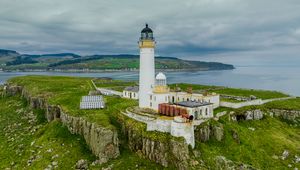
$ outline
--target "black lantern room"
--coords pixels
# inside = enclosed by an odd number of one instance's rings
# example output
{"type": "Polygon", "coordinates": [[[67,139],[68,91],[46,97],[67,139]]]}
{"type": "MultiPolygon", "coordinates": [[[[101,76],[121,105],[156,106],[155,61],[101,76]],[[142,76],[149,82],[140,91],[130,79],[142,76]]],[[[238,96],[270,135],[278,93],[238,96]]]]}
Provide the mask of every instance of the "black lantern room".
{"type": "Polygon", "coordinates": [[[146,26],[141,32],[141,36],[140,40],[154,40],[153,33],[152,29],[148,27],[148,24],[146,24],[146,26]]]}

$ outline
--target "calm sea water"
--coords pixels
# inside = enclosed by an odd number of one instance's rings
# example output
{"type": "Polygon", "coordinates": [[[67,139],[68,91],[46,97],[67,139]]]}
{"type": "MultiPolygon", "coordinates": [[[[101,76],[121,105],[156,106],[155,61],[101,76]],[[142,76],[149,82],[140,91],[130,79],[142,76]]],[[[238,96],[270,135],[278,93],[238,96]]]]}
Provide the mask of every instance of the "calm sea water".
{"type": "MultiPolygon", "coordinates": [[[[182,72],[166,72],[167,79],[168,83],[190,83],[210,85],[219,85],[233,87],[243,88],[260,89],[275,90],[284,92],[289,94],[294,95],[300,96],[300,67],[296,66],[280,66],[282,67],[274,66],[236,66],[236,69],[232,70],[212,71],[204,71],[190,72],[186,71],[182,72]]],[[[18,76],[33,75],[60,75],[69,76],[92,77],[109,77],[117,79],[128,80],[138,80],[138,72],[114,72],[92,73],[69,73],[47,72],[0,72],[0,82],[4,83],[7,79],[18,76]]]]}

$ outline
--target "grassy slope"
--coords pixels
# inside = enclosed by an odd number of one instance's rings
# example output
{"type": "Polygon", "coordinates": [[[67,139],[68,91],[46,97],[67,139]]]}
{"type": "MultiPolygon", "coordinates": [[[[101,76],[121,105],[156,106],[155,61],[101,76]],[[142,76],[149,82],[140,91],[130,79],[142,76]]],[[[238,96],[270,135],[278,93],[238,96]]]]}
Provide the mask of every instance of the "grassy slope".
{"type": "Polygon", "coordinates": [[[70,134],[66,127],[63,127],[61,123],[55,121],[47,124],[42,112],[35,109],[34,114],[38,116],[37,122],[30,124],[28,119],[23,116],[31,110],[26,108],[26,104],[19,97],[11,97],[9,98],[0,98],[0,152],[0,169],[4,169],[8,167],[13,167],[16,169],[44,169],[53,161],[57,161],[60,169],[72,169],[73,167],[79,159],[85,159],[91,161],[95,159],[95,158],[87,148],[83,140],[79,136],[70,134]],[[30,167],[27,166],[27,162],[32,156],[37,157],[30,167]],[[30,133],[30,130],[35,128],[39,127],[37,131],[30,133]],[[58,153],[58,158],[51,158],[58,153]],[[46,151],[52,149],[51,153],[46,151]]]}
{"type": "Polygon", "coordinates": [[[96,159],[86,145],[84,140],[78,135],[72,135],[65,126],[63,126],[60,122],[54,121],[47,124],[44,116],[44,112],[39,110],[34,110],[34,115],[37,116],[37,122],[32,125],[30,124],[28,119],[24,119],[26,113],[31,111],[26,105],[25,101],[18,97],[9,97],[4,98],[0,98],[0,165],[0,169],[11,167],[15,169],[43,169],[53,162],[57,160],[59,169],[73,169],[77,161],[81,159],[89,160],[89,169],[100,169],[104,167],[112,166],[115,169],[136,169],[137,166],[140,169],[164,169],[164,168],[148,160],[142,159],[130,151],[125,147],[121,147],[121,154],[117,159],[109,161],[108,163],[102,165],[92,166],[90,163],[96,159]],[[27,161],[32,157],[36,157],[31,166],[27,166],[27,161]],[[28,129],[34,129],[35,127],[39,127],[37,131],[29,134],[28,129]],[[58,158],[51,158],[57,154],[58,158]],[[4,129],[10,126],[10,130],[4,129]],[[53,151],[48,152],[49,148],[53,151]],[[13,141],[9,140],[13,138],[15,139],[13,141]],[[24,133],[25,130],[28,133],[24,133]]]}
{"type": "MultiPolygon", "coordinates": [[[[293,154],[299,154],[300,146],[300,140],[299,127],[292,127],[287,124],[276,119],[268,117],[261,121],[253,121],[237,123],[228,122],[226,119],[220,120],[224,124],[225,132],[225,141],[219,142],[213,140],[206,143],[197,143],[197,149],[201,151],[202,157],[207,164],[212,166],[215,164],[214,157],[218,155],[222,155],[231,160],[244,163],[251,164],[255,167],[267,169],[278,167],[285,168],[291,161],[293,154]],[[276,160],[272,158],[273,154],[281,155],[284,149],[288,149],[292,154],[287,161],[276,160]],[[236,130],[240,136],[241,144],[234,143],[231,133],[232,129],[236,130]],[[249,130],[248,127],[253,127],[257,129],[254,131],[249,130]]],[[[55,77],[46,78],[41,76],[27,76],[20,78],[16,78],[10,81],[16,83],[25,85],[32,92],[36,94],[42,94],[50,97],[50,101],[54,103],[60,103],[63,107],[72,111],[75,115],[90,116],[89,118],[99,123],[109,124],[106,126],[112,126],[111,118],[108,113],[117,113],[119,109],[123,109],[130,105],[136,105],[135,101],[111,97],[106,97],[107,102],[109,102],[107,109],[100,111],[92,111],[86,114],[78,109],[79,99],[78,95],[86,94],[90,88],[89,79],[85,78],[55,77]]],[[[117,167],[129,167],[138,164],[138,157],[129,152],[126,148],[121,153],[121,157],[108,163],[112,163],[117,167]],[[132,155],[132,158],[127,155],[132,155]],[[128,161],[129,163],[124,163],[128,161]]],[[[291,99],[290,102],[282,101],[277,101],[276,106],[280,108],[298,108],[299,99],[291,99]]],[[[258,108],[256,107],[270,107],[273,105],[269,104],[267,105],[243,108],[239,110],[258,108]]],[[[207,88],[211,90],[212,86],[193,85],[199,89],[207,88]]],[[[97,80],[97,84],[101,84],[107,87],[107,82],[100,82],[103,80],[97,80]]],[[[148,135],[157,138],[161,133],[152,133],[148,135]]],[[[149,167],[154,165],[146,163],[139,166],[149,167]]],[[[115,86],[119,87],[121,82],[113,81],[115,86]]],[[[268,91],[266,97],[275,96],[268,91]]],[[[133,122],[132,126],[137,127],[142,126],[133,122]]],[[[219,111],[226,110],[232,110],[225,108],[220,108],[219,111]]],[[[253,93],[262,94],[264,93],[254,91],[253,93]]],[[[144,127],[139,128],[144,130],[144,127]]]]}
{"type": "MultiPolygon", "coordinates": [[[[300,155],[300,127],[293,127],[286,123],[274,118],[267,117],[259,121],[244,121],[237,123],[228,121],[226,116],[220,121],[224,124],[225,134],[225,140],[221,142],[214,140],[204,143],[197,143],[197,149],[202,152],[202,157],[207,164],[214,166],[215,164],[215,156],[221,155],[226,157],[226,158],[236,162],[240,162],[248,164],[260,169],[288,169],[288,164],[292,164],[295,155],[300,155]],[[285,149],[291,152],[287,160],[281,160],[280,157],[285,149]],[[234,130],[238,133],[241,143],[239,144],[232,138],[232,130],[234,130]],[[278,159],[271,158],[276,154],[280,158],[278,159]],[[250,127],[255,128],[254,132],[248,128],[250,127]]],[[[299,164],[297,165],[299,169],[299,164]]]]}
{"type": "Polygon", "coordinates": [[[107,108],[100,110],[80,110],[79,105],[81,97],[88,94],[89,90],[93,90],[90,78],[59,77],[61,76],[52,77],[50,76],[45,78],[44,76],[24,76],[26,77],[19,78],[19,77],[11,79],[9,82],[14,83],[25,86],[28,91],[33,95],[38,96],[42,96],[46,97],[51,104],[59,105],[68,113],[75,116],[80,116],[84,117],[93,122],[96,122],[103,126],[113,128],[110,122],[109,118],[109,114],[116,111],[123,110],[129,106],[136,105],[136,101],[134,101],[127,99],[111,97],[105,97],[107,108]]]}
{"type": "MultiPolygon", "coordinates": [[[[127,99],[105,96],[107,108],[102,110],[79,110],[79,102],[82,95],[87,95],[89,90],[92,89],[92,86],[89,78],[60,77],[60,76],[53,77],[37,76],[26,76],[24,77],[17,77],[8,81],[11,83],[15,83],[26,86],[26,89],[30,91],[34,96],[43,96],[49,99],[49,102],[53,104],[58,104],[71,115],[84,117],[91,121],[99,124],[108,128],[115,128],[115,123],[110,121],[114,121],[118,115],[120,110],[123,110],[128,107],[136,105],[138,103],[136,101],[127,99]]],[[[124,169],[136,169],[136,165],[141,169],[145,169],[149,168],[154,169],[162,169],[164,168],[156,164],[145,159],[141,159],[135,154],[130,151],[126,147],[122,146],[120,151],[122,155],[116,159],[109,162],[100,167],[111,165],[109,164],[114,164],[113,168],[120,169],[127,167],[124,169]]],[[[148,136],[155,139],[164,137],[167,135],[161,135],[154,132],[145,132],[148,136]]],[[[141,130],[145,129],[145,125],[141,123],[136,122],[136,125],[144,126],[141,130]]],[[[115,85],[120,84],[117,80],[115,85]]],[[[96,169],[100,166],[96,167],[90,167],[96,169]]],[[[96,82],[100,83],[101,79],[96,82]]]]}

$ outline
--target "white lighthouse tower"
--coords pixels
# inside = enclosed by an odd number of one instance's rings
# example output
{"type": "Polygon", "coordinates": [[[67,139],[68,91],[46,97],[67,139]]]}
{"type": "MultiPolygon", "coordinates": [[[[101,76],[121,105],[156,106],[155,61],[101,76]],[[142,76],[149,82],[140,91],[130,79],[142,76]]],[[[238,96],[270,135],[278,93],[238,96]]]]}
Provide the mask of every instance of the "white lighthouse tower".
{"type": "Polygon", "coordinates": [[[141,32],[141,36],[139,42],[140,54],[139,83],[139,107],[144,108],[148,108],[152,107],[151,99],[152,95],[151,96],[152,90],[152,86],[154,86],[155,69],[154,54],[155,43],[153,35],[153,31],[148,27],[147,23],[146,26],[141,32]]]}

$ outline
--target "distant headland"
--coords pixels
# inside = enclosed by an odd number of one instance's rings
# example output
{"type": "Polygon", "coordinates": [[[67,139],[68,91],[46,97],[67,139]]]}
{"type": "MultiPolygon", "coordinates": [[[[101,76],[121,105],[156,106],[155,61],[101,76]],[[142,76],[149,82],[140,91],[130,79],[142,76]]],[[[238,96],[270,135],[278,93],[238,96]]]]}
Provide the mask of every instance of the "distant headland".
{"type": "MultiPolygon", "coordinates": [[[[77,54],[71,53],[45,54],[37,55],[25,54],[21,54],[16,51],[10,50],[0,49],[0,70],[5,71],[56,71],[79,72],[89,72],[112,71],[135,71],[139,69],[139,55],[128,54],[110,55],[92,55],[82,56],[77,54]]],[[[188,70],[201,70],[205,71],[210,70],[229,70],[234,69],[234,65],[215,62],[193,61],[189,60],[185,60],[178,58],[173,57],[157,56],[155,64],[156,69],[161,70],[177,71],[188,70]]]]}

